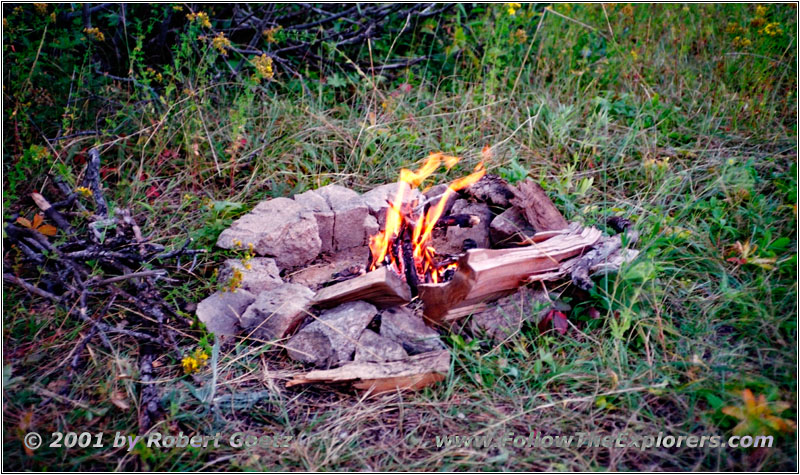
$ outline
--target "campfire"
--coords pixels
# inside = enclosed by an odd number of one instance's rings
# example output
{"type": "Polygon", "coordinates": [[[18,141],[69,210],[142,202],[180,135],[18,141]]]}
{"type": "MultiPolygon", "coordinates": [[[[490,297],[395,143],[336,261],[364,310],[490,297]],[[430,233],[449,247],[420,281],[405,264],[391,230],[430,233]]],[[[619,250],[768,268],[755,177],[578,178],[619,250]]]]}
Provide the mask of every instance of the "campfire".
{"type": "MultiPolygon", "coordinates": [[[[479,218],[468,215],[452,215],[442,219],[443,213],[450,197],[459,191],[479,181],[486,173],[482,162],[476,166],[472,174],[454,181],[447,186],[444,192],[432,201],[405,203],[404,198],[405,187],[400,186],[386,213],[386,229],[371,237],[369,243],[370,254],[368,268],[374,270],[382,266],[388,266],[398,274],[404,276],[412,295],[416,296],[419,283],[438,283],[450,280],[457,269],[457,263],[449,256],[438,255],[432,243],[432,235],[435,227],[455,225],[463,227],[479,224],[479,218]]],[[[448,170],[458,162],[459,158],[436,153],[428,157],[421,168],[415,172],[402,168],[399,182],[407,184],[409,189],[415,189],[444,163],[448,170]]]]}
{"type": "Polygon", "coordinates": [[[552,311],[538,323],[551,321],[559,332],[566,331],[565,317],[547,293],[548,282],[566,282],[584,291],[593,285],[592,276],[613,270],[636,257],[636,251],[623,247],[623,233],[628,244],[636,240],[625,219],[615,218],[606,224],[618,232],[611,236],[596,228],[566,221],[539,184],[530,179],[511,185],[500,177],[488,173],[482,161],[468,174],[447,183],[420,189],[440,169],[452,170],[460,158],[433,152],[417,170],[402,169],[397,183],[382,185],[362,195],[339,185],[329,185],[294,196],[263,201],[221,234],[216,245],[230,249],[247,250],[248,261],[229,260],[219,275],[226,287],[198,304],[198,317],[213,333],[246,336],[269,342],[280,341],[289,358],[319,369],[294,378],[288,385],[318,382],[351,382],[355,387],[376,391],[416,388],[441,380],[449,368],[449,353],[437,329],[467,316],[486,334],[499,336],[536,317],[530,303],[507,300],[517,298],[552,304],[552,311]],[[525,309],[512,322],[491,309],[517,307],[520,302],[525,309]]]}

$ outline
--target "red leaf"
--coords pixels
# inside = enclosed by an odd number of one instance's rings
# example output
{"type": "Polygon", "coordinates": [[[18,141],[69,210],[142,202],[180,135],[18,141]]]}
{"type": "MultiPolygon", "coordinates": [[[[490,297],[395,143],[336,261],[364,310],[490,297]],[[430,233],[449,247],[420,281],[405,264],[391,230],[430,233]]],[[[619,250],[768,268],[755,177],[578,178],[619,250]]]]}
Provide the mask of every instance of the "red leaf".
{"type": "Polygon", "coordinates": [[[146,191],[146,197],[151,199],[160,196],[161,194],[160,190],[154,185],[151,185],[146,191]]]}
{"type": "Polygon", "coordinates": [[[551,310],[551,312],[553,315],[553,325],[556,330],[559,334],[563,335],[567,333],[568,327],[568,322],[567,318],[565,314],[559,311],[551,310]]]}

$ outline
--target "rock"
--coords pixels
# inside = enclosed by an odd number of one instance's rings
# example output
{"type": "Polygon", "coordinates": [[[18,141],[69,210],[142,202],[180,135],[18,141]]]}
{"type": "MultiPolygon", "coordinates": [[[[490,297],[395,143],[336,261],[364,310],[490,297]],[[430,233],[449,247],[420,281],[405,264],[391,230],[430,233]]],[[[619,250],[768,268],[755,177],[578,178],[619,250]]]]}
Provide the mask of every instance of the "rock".
{"type": "Polygon", "coordinates": [[[328,336],[318,330],[310,330],[299,333],[292,338],[286,346],[288,356],[293,360],[312,365],[319,368],[328,368],[336,362],[331,361],[335,354],[328,336]]]}
{"type": "Polygon", "coordinates": [[[312,212],[317,222],[318,231],[321,242],[321,252],[333,252],[334,214],[324,197],[312,190],[294,196],[294,200],[312,212]]]}
{"type": "Polygon", "coordinates": [[[255,252],[259,255],[273,257],[280,268],[289,268],[303,265],[314,259],[320,253],[321,243],[316,220],[313,213],[297,202],[287,198],[277,198],[260,203],[249,213],[236,220],[231,226],[220,234],[216,245],[226,249],[246,248],[249,243],[253,243],[255,252]]]}
{"type": "Polygon", "coordinates": [[[551,308],[564,312],[570,311],[570,306],[558,300],[551,300],[543,290],[534,290],[528,287],[523,287],[513,294],[498,300],[495,304],[490,304],[487,310],[473,314],[470,319],[473,332],[478,333],[482,331],[495,340],[502,340],[519,331],[522,325],[526,320],[536,324],[545,313],[551,308]]]}
{"type": "Polygon", "coordinates": [[[463,191],[466,195],[471,197],[480,202],[482,202],[494,207],[507,208],[510,204],[510,199],[514,197],[514,194],[510,188],[507,181],[496,175],[490,174],[486,174],[479,180],[467,188],[463,191]]]}
{"type": "MultiPolygon", "coordinates": [[[[430,201],[432,207],[436,205],[443,196],[448,187],[446,184],[440,184],[432,187],[424,193],[425,200],[430,201]]],[[[448,197],[442,215],[444,216],[451,214],[451,210],[458,197],[458,193],[451,193],[448,197]]]]}
{"type": "Polygon", "coordinates": [[[514,206],[508,209],[494,218],[491,223],[489,231],[490,239],[493,247],[509,247],[521,242],[528,238],[532,237],[535,233],[534,229],[527,221],[520,209],[514,206]]]}
{"type": "Polygon", "coordinates": [[[256,257],[249,260],[246,264],[238,259],[230,259],[226,260],[222,269],[219,274],[218,282],[223,283],[229,282],[233,276],[235,269],[241,274],[240,287],[256,295],[264,291],[272,289],[283,284],[279,270],[274,259],[256,257]]]}
{"type": "Polygon", "coordinates": [[[330,365],[336,365],[353,359],[356,343],[361,334],[377,313],[377,309],[371,304],[361,301],[349,302],[324,312],[314,321],[302,329],[293,337],[289,341],[286,346],[289,357],[296,360],[319,367],[330,365]],[[312,344],[320,339],[317,334],[322,334],[329,340],[329,346],[322,345],[317,348],[312,344]]]}
{"type": "Polygon", "coordinates": [[[197,306],[196,314],[199,320],[205,324],[208,331],[218,335],[234,335],[239,333],[240,328],[240,316],[244,313],[246,308],[255,300],[255,296],[246,290],[238,289],[233,292],[216,292],[199,303],[197,306]]]}
{"type": "Polygon", "coordinates": [[[340,250],[361,246],[367,241],[363,224],[368,213],[368,209],[360,195],[354,191],[338,185],[328,185],[315,191],[323,197],[334,214],[333,241],[333,250],[340,250]]]}
{"type": "Polygon", "coordinates": [[[269,340],[281,339],[289,335],[308,314],[308,309],[315,293],[303,285],[291,283],[284,283],[279,286],[267,291],[261,292],[243,314],[240,322],[246,333],[252,332],[253,336],[269,340]]]}
{"type": "Polygon", "coordinates": [[[380,227],[376,218],[371,215],[366,215],[364,223],[365,241],[368,245],[370,237],[375,235],[380,232],[380,227]]]}
{"type": "Polygon", "coordinates": [[[358,341],[355,354],[354,361],[380,362],[400,360],[409,356],[400,344],[379,335],[369,329],[365,329],[358,341]]]}
{"type": "Polygon", "coordinates": [[[457,226],[446,227],[446,231],[434,234],[433,245],[437,252],[441,254],[457,254],[462,252],[463,242],[467,239],[472,239],[477,244],[477,248],[490,248],[489,235],[489,226],[492,219],[492,214],[488,206],[483,203],[471,203],[465,200],[457,200],[454,204],[449,214],[467,214],[476,216],[480,219],[479,223],[469,228],[461,228],[457,226]]]}
{"type": "Polygon", "coordinates": [[[402,345],[408,354],[412,355],[425,352],[440,350],[446,348],[437,331],[427,326],[421,318],[405,307],[393,307],[384,310],[381,315],[380,335],[402,345]]]}
{"type": "Polygon", "coordinates": [[[362,199],[368,208],[369,213],[376,218],[381,230],[385,227],[386,213],[389,207],[388,201],[392,201],[396,200],[398,189],[403,188],[403,203],[409,203],[422,198],[422,194],[416,189],[412,190],[408,184],[404,182],[396,182],[379,186],[362,195],[362,199]]]}

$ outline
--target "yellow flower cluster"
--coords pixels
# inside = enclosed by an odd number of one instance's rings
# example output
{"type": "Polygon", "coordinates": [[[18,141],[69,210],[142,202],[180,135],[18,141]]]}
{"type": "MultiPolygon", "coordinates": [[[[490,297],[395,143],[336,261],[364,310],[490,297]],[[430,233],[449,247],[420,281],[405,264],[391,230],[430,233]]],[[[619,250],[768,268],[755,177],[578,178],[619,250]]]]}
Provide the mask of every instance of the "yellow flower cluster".
{"type": "Polygon", "coordinates": [[[207,13],[201,11],[196,13],[193,12],[186,15],[186,18],[191,22],[198,22],[201,26],[206,28],[210,28],[211,26],[210,20],[207,13]]]}
{"type": "Polygon", "coordinates": [[[46,3],[35,3],[33,4],[38,14],[43,15],[47,14],[48,4],[46,3]]]}
{"type": "Polygon", "coordinates": [[[228,55],[227,47],[228,49],[231,45],[230,40],[226,37],[225,37],[224,33],[220,32],[212,39],[212,46],[220,52],[224,56],[228,55]]]}
{"type": "Polygon", "coordinates": [[[257,78],[264,78],[268,80],[272,80],[274,76],[273,65],[273,59],[265,54],[261,54],[263,55],[256,57],[253,61],[257,74],[257,78]]]}
{"type": "Polygon", "coordinates": [[[751,45],[752,43],[750,39],[741,37],[740,36],[736,36],[733,41],[733,45],[736,47],[746,47],[751,45]]]}
{"type": "Polygon", "coordinates": [[[521,8],[521,4],[519,3],[506,3],[505,5],[507,9],[507,13],[511,16],[515,15],[517,10],[521,8]]]}
{"type": "Polygon", "coordinates": [[[282,26],[279,26],[268,29],[264,29],[262,33],[268,43],[276,43],[275,34],[282,29],[282,26]]]}
{"type": "Polygon", "coordinates": [[[528,39],[528,37],[527,32],[523,29],[520,28],[515,31],[512,35],[511,39],[512,43],[526,44],[528,39]]]}
{"type": "Polygon", "coordinates": [[[204,351],[198,348],[191,355],[187,355],[182,359],[181,363],[185,374],[190,374],[198,371],[207,364],[208,356],[204,351]]]}
{"type": "Polygon", "coordinates": [[[86,187],[80,186],[82,187],[76,187],[75,192],[87,198],[94,196],[92,190],[86,187]]]}
{"type": "Polygon", "coordinates": [[[767,8],[766,7],[762,5],[758,5],[756,8],[756,13],[755,13],[757,17],[763,17],[765,16],[767,12],[767,8]]]}
{"type": "Polygon", "coordinates": [[[773,22],[768,24],[758,32],[763,35],[767,35],[773,37],[782,34],[783,32],[782,28],[780,28],[780,24],[776,22],[773,22]]]}
{"type": "Polygon", "coordinates": [[[101,42],[105,40],[105,37],[103,33],[96,27],[92,27],[94,28],[86,28],[82,31],[85,33],[89,36],[93,37],[96,41],[100,41],[101,42]]]}

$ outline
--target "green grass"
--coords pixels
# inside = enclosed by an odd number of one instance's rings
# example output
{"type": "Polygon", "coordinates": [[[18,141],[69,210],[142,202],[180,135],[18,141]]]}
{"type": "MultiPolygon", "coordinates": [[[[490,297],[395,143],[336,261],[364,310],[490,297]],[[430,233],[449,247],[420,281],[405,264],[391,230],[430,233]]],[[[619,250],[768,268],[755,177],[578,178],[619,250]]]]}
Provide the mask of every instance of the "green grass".
{"type": "MultiPolygon", "coordinates": [[[[755,5],[558,5],[552,10],[524,6],[512,18],[501,4],[467,16],[459,10],[410,41],[409,48],[427,46],[436,54],[396,78],[384,81],[342,69],[330,71],[324,84],[310,75],[305,86],[280,74],[271,87],[256,87],[247,80],[213,83],[214,50],[179,57],[186,72],[173,71],[159,101],[134,114],[131,104],[150,93],[106,82],[105,94],[124,105],[103,117],[108,136],[97,143],[110,170],[103,185],[115,206],[133,208],[141,227],[163,244],[179,243],[189,234],[210,252],[193,272],[180,272],[170,298],[200,300],[214,287],[213,272],[230,253],[213,247],[218,232],[256,202],[336,182],[361,190],[396,179],[397,171],[439,150],[465,158],[448,176],[457,176],[476,165],[486,144],[494,147],[488,168],[514,182],[528,175],[540,180],[569,220],[601,225],[609,215],[630,216],[640,234],[640,259],[600,283],[568,317],[578,329],[564,336],[527,327],[501,345],[449,337],[453,367],[446,381],[417,393],[367,398],[326,388],[285,389],[286,370],[295,369],[272,346],[244,340],[221,349],[216,395],[237,395],[212,408],[193,388],[208,387],[212,369],[185,377],[174,354],[158,359],[166,416],[154,429],[162,432],[291,434],[298,440],[291,447],[265,450],[201,449],[41,449],[27,456],[19,441],[28,430],[137,433],[137,346],[121,338],[110,351],[93,341],[65,399],[48,398],[42,389],[59,392],[74,343],[89,330],[46,303],[4,285],[4,469],[295,470],[796,470],[796,431],[777,433],[773,449],[437,449],[434,436],[541,432],[562,434],[582,431],[728,435],[739,421],[722,413],[725,406],[742,406],[742,389],[794,404],[781,417],[797,420],[797,133],[796,6],[766,5],[765,22],[780,24],[781,35],[762,34],[755,5]],[[265,395],[252,405],[243,399],[249,393],[265,395]],[[588,307],[599,308],[601,319],[591,319],[588,307]],[[756,249],[745,257],[736,243],[756,249]]],[[[4,213],[33,214],[33,206],[25,198],[33,189],[52,190],[45,172],[58,173],[75,184],[82,165],[75,160],[95,139],[76,136],[38,154],[44,140],[25,119],[18,139],[13,138],[11,110],[24,99],[5,92],[13,107],[5,109],[4,213]]],[[[93,102],[74,109],[74,130],[95,119],[93,102]]],[[[185,347],[190,351],[204,335],[186,328],[185,347]]],[[[374,50],[388,53],[395,38],[375,39],[374,50]]],[[[128,309],[114,306],[105,319],[123,320],[128,309]]],[[[23,80],[34,58],[17,57],[23,80]]],[[[4,267],[17,266],[17,253],[5,250],[4,267]]],[[[92,74],[79,61],[77,77],[92,74]]]]}

